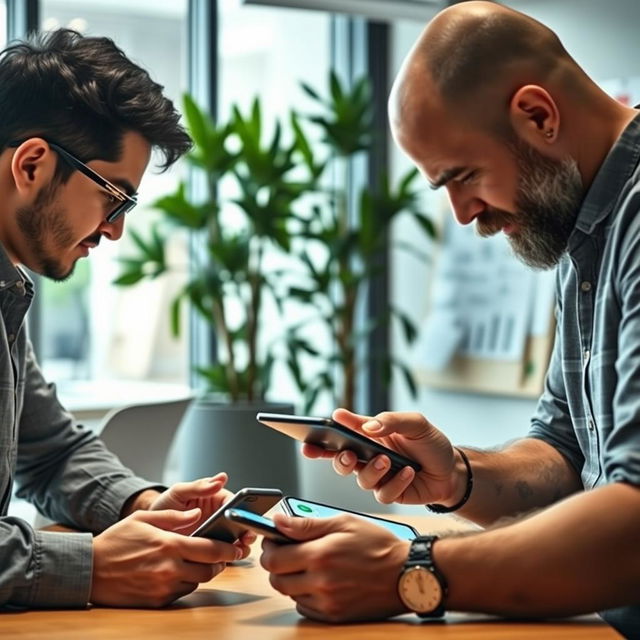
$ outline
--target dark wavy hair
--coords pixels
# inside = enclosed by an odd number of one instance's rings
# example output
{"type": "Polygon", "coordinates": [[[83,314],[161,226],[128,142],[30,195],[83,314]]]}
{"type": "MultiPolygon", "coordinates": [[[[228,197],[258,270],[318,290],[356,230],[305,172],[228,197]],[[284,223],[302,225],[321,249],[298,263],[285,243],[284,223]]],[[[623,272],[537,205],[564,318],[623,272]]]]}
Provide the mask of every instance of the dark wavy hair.
{"type": "MultiPolygon", "coordinates": [[[[40,136],[60,145],[85,162],[96,159],[113,162],[120,158],[123,134],[128,131],[136,131],[162,154],[161,170],[165,170],[191,147],[191,140],[179,122],[180,116],[171,101],[163,95],[163,86],[153,81],[146,71],[129,60],[110,38],[102,37],[87,37],[69,29],[59,29],[8,46],[0,55],[0,150],[10,143],[34,136],[40,136]]],[[[63,162],[58,162],[58,179],[65,181],[73,171],[63,162]]]]}

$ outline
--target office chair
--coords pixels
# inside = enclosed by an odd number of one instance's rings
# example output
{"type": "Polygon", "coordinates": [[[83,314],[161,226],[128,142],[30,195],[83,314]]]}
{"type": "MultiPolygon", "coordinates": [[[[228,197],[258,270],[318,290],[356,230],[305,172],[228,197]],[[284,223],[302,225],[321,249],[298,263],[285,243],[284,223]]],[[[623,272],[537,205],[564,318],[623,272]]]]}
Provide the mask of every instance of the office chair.
{"type": "MultiPolygon", "coordinates": [[[[177,400],[130,405],[113,409],[106,414],[96,431],[109,450],[118,456],[122,463],[137,475],[149,480],[162,484],[168,455],[173,441],[183,416],[192,398],[187,397],[177,400]]],[[[51,520],[36,512],[33,527],[40,528],[52,524],[51,520]]]]}
{"type": "Polygon", "coordinates": [[[98,427],[98,434],[109,450],[116,454],[124,465],[145,479],[162,483],[168,454],[178,427],[186,410],[192,399],[189,397],[178,400],[131,405],[111,410],[104,418],[102,428],[98,427]]]}

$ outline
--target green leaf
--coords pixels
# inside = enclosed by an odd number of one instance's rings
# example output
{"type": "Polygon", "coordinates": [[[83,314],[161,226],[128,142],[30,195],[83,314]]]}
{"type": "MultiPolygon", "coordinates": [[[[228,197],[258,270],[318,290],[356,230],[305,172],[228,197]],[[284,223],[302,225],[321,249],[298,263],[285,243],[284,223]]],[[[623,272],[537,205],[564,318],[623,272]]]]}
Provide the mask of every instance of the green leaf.
{"type": "Polygon", "coordinates": [[[438,237],[437,231],[431,219],[424,215],[420,213],[414,212],[413,216],[416,221],[420,226],[425,234],[432,240],[438,237]]]}
{"type": "Polygon", "coordinates": [[[301,82],[300,84],[304,92],[309,96],[315,100],[321,102],[323,101],[318,92],[314,90],[311,86],[304,82],[301,82]]]}
{"type": "Polygon", "coordinates": [[[297,116],[295,112],[291,110],[290,117],[290,121],[294,134],[297,147],[301,154],[307,166],[313,173],[315,166],[313,152],[305,134],[300,124],[297,116]]]}
{"type": "Polygon", "coordinates": [[[195,144],[203,147],[207,147],[207,131],[209,127],[203,112],[199,108],[193,98],[187,92],[183,96],[183,108],[188,130],[195,144]]]}
{"type": "Polygon", "coordinates": [[[417,330],[415,325],[406,313],[394,306],[390,304],[389,311],[400,323],[406,341],[410,344],[414,342],[417,336],[417,330]]]}
{"type": "Polygon", "coordinates": [[[399,370],[408,388],[412,398],[414,399],[418,396],[418,391],[414,376],[409,368],[405,364],[394,358],[391,362],[392,365],[399,370]]]}
{"type": "Polygon", "coordinates": [[[209,203],[199,206],[192,203],[188,198],[186,194],[186,187],[184,183],[180,183],[176,191],[172,194],[166,195],[158,199],[153,203],[153,207],[163,212],[172,223],[191,229],[197,230],[206,228],[210,217],[217,215],[217,203],[209,203]]]}
{"type": "Polygon", "coordinates": [[[419,171],[415,168],[413,168],[406,173],[401,179],[399,185],[398,192],[404,194],[410,192],[410,187],[412,183],[419,175],[419,171]]]}
{"type": "Polygon", "coordinates": [[[131,271],[121,275],[114,280],[113,284],[120,286],[129,286],[135,284],[145,278],[145,274],[141,271],[135,272],[131,271]]]}
{"type": "Polygon", "coordinates": [[[334,103],[338,104],[342,102],[343,97],[343,93],[339,78],[334,70],[330,70],[330,90],[334,103]]]}
{"type": "Polygon", "coordinates": [[[180,314],[181,310],[182,295],[177,295],[174,299],[171,304],[170,311],[170,320],[171,332],[174,337],[180,336],[181,326],[180,322],[181,318],[180,314]]]}

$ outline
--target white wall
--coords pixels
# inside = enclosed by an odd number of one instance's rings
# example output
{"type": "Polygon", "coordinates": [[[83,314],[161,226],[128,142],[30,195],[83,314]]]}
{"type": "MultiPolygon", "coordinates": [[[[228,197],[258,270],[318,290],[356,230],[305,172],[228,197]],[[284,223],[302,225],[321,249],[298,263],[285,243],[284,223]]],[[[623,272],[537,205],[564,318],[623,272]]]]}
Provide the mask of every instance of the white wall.
{"type": "MultiPolygon", "coordinates": [[[[640,46],[637,40],[637,27],[640,23],[640,3],[636,0],[615,0],[609,3],[598,0],[521,0],[503,3],[530,15],[546,24],[558,34],[569,52],[596,81],[640,75],[640,46]]],[[[531,414],[535,406],[535,400],[443,391],[422,387],[417,400],[412,400],[403,385],[396,383],[393,389],[393,410],[419,410],[450,436],[455,443],[479,446],[493,446],[517,437],[526,432],[531,414]]],[[[429,268],[410,257],[395,255],[392,264],[392,288],[394,300],[417,320],[424,317],[428,299],[429,268]]],[[[392,75],[397,71],[403,59],[422,29],[422,24],[403,22],[394,26],[392,44],[392,75]]],[[[395,174],[405,170],[410,166],[406,158],[394,148],[391,161],[395,174]]],[[[415,228],[407,224],[396,229],[396,238],[406,240],[416,237],[415,228]]],[[[438,210],[443,204],[432,195],[426,203],[427,210],[438,210]]],[[[410,351],[401,347],[397,339],[395,343],[407,359],[411,357],[410,351]]],[[[405,506],[396,510],[407,510],[405,506]]]]}

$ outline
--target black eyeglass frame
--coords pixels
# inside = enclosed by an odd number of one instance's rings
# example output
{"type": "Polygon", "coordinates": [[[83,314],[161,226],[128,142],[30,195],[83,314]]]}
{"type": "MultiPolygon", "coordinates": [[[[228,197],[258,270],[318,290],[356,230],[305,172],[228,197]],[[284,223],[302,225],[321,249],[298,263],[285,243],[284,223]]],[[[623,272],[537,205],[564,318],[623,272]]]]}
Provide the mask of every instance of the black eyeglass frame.
{"type": "MultiPolygon", "coordinates": [[[[50,148],[57,152],[63,160],[92,180],[114,197],[121,202],[113,211],[107,215],[106,220],[109,223],[113,223],[121,216],[132,210],[138,203],[136,194],[130,195],[125,192],[103,177],[72,154],[59,145],[50,141],[45,139],[50,148]]],[[[17,147],[25,141],[22,141],[9,143],[8,147],[17,147]]]]}

